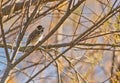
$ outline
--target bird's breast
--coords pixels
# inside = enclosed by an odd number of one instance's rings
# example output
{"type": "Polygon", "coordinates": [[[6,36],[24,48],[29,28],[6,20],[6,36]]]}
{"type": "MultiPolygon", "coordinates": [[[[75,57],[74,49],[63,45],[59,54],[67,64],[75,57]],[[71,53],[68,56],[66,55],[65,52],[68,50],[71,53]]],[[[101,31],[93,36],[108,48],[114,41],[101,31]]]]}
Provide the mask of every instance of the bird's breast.
{"type": "Polygon", "coordinates": [[[42,40],[43,36],[44,35],[39,35],[35,37],[31,40],[31,43],[32,45],[36,45],[38,42],[42,40]]]}

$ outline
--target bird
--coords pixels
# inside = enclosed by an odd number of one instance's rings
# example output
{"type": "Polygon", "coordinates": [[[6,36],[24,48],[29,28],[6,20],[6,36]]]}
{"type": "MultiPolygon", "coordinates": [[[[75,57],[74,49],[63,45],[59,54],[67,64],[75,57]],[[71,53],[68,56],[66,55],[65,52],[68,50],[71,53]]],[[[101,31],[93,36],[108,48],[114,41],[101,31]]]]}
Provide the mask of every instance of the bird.
{"type": "Polygon", "coordinates": [[[26,48],[29,44],[31,46],[35,46],[38,42],[42,40],[43,36],[44,29],[42,25],[38,25],[34,31],[32,32],[31,33],[28,38],[26,44],[26,48]]]}

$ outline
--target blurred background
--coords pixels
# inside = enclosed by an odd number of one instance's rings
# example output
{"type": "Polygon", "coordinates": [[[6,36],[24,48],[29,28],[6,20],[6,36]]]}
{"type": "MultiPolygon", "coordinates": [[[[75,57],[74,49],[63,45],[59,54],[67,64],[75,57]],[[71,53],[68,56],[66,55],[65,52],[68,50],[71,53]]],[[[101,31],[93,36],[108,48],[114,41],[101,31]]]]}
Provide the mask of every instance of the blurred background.
{"type": "MultiPolygon", "coordinates": [[[[0,24],[3,25],[4,32],[4,36],[1,29],[0,36],[0,78],[2,79],[5,74],[8,65],[6,53],[4,49],[7,47],[10,59],[11,59],[10,63],[14,65],[7,76],[7,83],[25,83],[29,80],[31,81],[28,83],[67,83],[65,82],[72,83],[119,83],[120,77],[120,37],[120,0],[40,0],[42,1],[36,0],[1,0],[2,21],[0,24]],[[35,49],[18,63],[19,59],[26,54],[25,50],[24,50],[27,39],[29,35],[38,25],[42,25],[45,28],[43,33],[44,37],[41,45],[35,49]],[[56,31],[50,34],[53,29],[58,28],[56,31]],[[3,39],[5,39],[7,45],[6,47],[3,39]],[[15,49],[17,49],[16,51],[15,53],[15,49]],[[50,37],[47,36],[50,35],[50,37]],[[2,37],[5,36],[5,38],[2,37]]],[[[29,52],[33,47],[29,47],[31,48],[27,51],[29,52]]]]}

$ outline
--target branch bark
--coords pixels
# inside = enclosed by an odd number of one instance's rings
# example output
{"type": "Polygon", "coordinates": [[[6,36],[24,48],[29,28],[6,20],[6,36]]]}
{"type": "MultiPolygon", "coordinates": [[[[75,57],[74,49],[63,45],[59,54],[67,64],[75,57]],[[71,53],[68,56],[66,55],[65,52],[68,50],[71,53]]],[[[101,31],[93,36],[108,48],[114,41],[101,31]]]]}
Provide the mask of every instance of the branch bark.
{"type": "Polygon", "coordinates": [[[11,64],[9,55],[7,46],[5,37],[5,33],[4,32],[2,18],[3,18],[1,6],[3,6],[1,4],[1,0],[0,2],[0,24],[2,36],[2,39],[4,44],[4,48],[6,56],[7,62],[7,66],[3,75],[1,79],[0,83],[5,83],[5,81],[9,74],[10,70],[11,69],[9,69],[11,65],[9,64],[11,64]]]}
{"type": "MultiPolygon", "coordinates": [[[[8,15],[10,14],[11,8],[12,5],[10,5],[12,4],[8,5],[3,8],[2,9],[3,16],[8,15]]],[[[18,2],[20,3],[16,3],[13,11],[14,12],[18,11],[22,9],[24,5],[22,4],[25,2],[18,2]]],[[[62,1],[60,0],[45,0],[41,3],[44,3],[42,4],[55,1],[62,1]]],[[[38,0],[32,0],[32,1],[31,5],[34,6],[37,4],[38,0]]],[[[29,1],[26,1],[25,6],[26,7],[30,6],[29,5],[29,1]]]]}

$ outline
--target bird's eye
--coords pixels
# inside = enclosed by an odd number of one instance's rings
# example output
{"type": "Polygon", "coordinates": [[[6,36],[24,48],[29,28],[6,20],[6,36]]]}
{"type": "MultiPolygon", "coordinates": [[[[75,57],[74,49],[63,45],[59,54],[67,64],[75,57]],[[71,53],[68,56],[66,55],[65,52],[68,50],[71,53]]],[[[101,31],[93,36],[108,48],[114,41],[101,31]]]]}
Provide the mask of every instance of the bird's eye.
{"type": "Polygon", "coordinates": [[[38,28],[36,29],[41,30],[42,26],[40,25],[36,27],[38,28]]]}
{"type": "Polygon", "coordinates": [[[43,32],[43,29],[40,31],[43,32]]]}
{"type": "Polygon", "coordinates": [[[37,27],[39,31],[41,28],[41,27],[37,27]]]}

